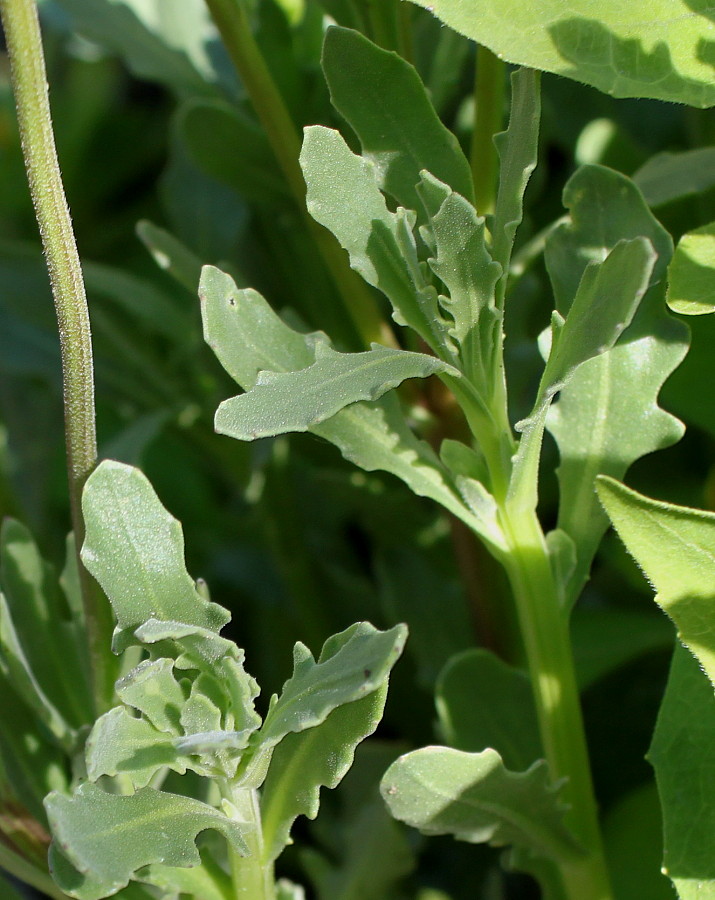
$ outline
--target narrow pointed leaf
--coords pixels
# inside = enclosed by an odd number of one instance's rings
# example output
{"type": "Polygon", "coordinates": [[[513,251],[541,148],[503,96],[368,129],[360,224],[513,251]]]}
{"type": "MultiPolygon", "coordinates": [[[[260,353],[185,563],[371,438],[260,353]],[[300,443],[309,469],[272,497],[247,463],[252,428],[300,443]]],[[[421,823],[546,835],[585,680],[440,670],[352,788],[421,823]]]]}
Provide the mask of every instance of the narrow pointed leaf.
{"type": "Polygon", "coordinates": [[[356,746],[365,738],[374,732],[382,716],[387,690],[386,684],[368,696],[334,709],[319,726],[285,736],[274,752],[261,793],[261,816],[267,859],[275,860],[290,840],[290,830],[296,818],[301,815],[313,820],[318,813],[321,787],[335,788],[352,765],[356,746]]]}
{"type": "Polygon", "coordinates": [[[320,725],[334,709],[367,696],[382,686],[389,672],[403,650],[406,634],[405,626],[399,625],[385,632],[379,631],[364,621],[327,640],[317,663],[305,645],[297,644],[294,653],[294,674],[284,685],[280,697],[272,704],[259,734],[263,745],[277,744],[287,733],[298,732],[320,725]]]}
{"type": "Polygon", "coordinates": [[[613,0],[601,0],[596,6],[589,0],[542,0],[537,4],[522,3],[517,0],[501,0],[486,5],[469,0],[412,0],[433,13],[452,28],[482,44],[507,61],[569,77],[619,97],[647,97],[684,103],[699,107],[715,106],[715,96],[708,50],[715,39],[715,28],[709,7],[686,0],[632,0],[625,15],[623,5],[613,0]]]}
{"type": "Polygon", "coordinates": [[[83,510],[86,526],[86,537],[81,556],[88,569],[100,583],[111,602],[117,619],[114,648],[118,653],[131,642],[133,632],[149,617],[160,620],[177,621],[218,631],[231,617],[223,608],[202,598],[185,568],[183,535],[180,525],[163,507],[146,477],[137,469],[111,461],[103,461],[88,480],[83,493],[83,510]]]}
{"type": "Polygon", "coordinates": [[[311,427],[329,419],[346,406],[364,400],[375,400],[407,379],[415,377],[423,378],[439,372],[447,372],[458,377],[460,373],[436,358],[423,354],[385,348],[374,345],[370,351],[350,354],[339,353],[322,343],[316,346],[316,361],[306,369],[289,373],[261,372],[253,390],[222,403],[216,414],[215,425],[217,432],[242,440],[251,440],[289,432],[306,431],[311,427]]]}
{"type": "Polygon", "coordinates": [[[474,199],[470,167],[456,138],[439,120],[416,69],[398,55],[378,47],[358,32],[347,28],[331,27],[326,33],[322,62],[333,105],[348,122],[360,138],[363,156],[375,164],[379,186],[403,207],[420,211],[422,204],[415,189],[422,170],[427,170],[468,200],[474,199]]]}
{"type": "Polygon", "coordinates": [[[663,819],[663,871],[672,881],[681,900],[712,900],[715,896],[715,762],[712,751],[715,738],[715,698],[711,684],[695,658],[681,646],[676,645],[669,678],[648,757],[655,771],[663,819]]]}
{"type": "Polygon", "coordinates": [[[80,873],[88,873],[105,892],[104,896],[115,892],[126,885],[138,869],[154,863],[183,867],[200,865],[201,860],[195,842],[197,835],[207,829],[219,830],[238,853],[247,854],[241,824],[228,818],[222,813],[194,799],[145,788],[129,796],[109,794],[91,783],[84,783],[71,798],[54,792],[46,800],[47,812],[55,838],[70,861],[80,873]]]}
{"type": "Polygon", "coordinates": [[[715,525],[715,514],[674,505],[650,499],[609,478],[601,477],[597,483],[598,495],[623,542],[657,592],[655,600],[675,623],[680,639],[698,659],[711,681],[715,686],[715,525]]]}
{"type": "Polygon", "coordinates": [[[549,784],[546,762],[536,763],[525,772],[516,773],[506,770],[497,751],[487,749],[480,753],[468,753],[444,747],[427,747],[400,757],[387,771],[381,783],[381,792],[393,816],[427,834],[452,834],[458,839],[474,843],[489,843],[495,846],[515,845],[551,859],[571,860],[580,853],[578,846],[562,822],[563,810],[553,786],[549,784]]]}
{"type": "Polygon", "coordinates": [[[655,208],[677,199],[707,191],[715,185],[715,147],[701,147],[696,149],[673,153],[663,152],[650,157],[632,176],[634,181],[643,194],[644,198],[650,207],[655,208]]]}

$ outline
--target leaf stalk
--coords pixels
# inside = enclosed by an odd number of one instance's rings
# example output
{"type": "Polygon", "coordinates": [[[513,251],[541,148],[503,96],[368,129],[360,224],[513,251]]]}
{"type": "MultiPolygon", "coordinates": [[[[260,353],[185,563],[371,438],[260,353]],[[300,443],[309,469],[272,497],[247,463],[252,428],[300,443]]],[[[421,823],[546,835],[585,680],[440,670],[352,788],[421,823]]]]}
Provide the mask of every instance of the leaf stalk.
{"type": "Polygon", "coordinates": [[[81,588],[90,659],[90,675],[97,714],[108,707],[113,691],[114,662],[108,654],[112,630],[111,610],[103,595],[82,565],[79,553],[85,535],[81,506],[82,489],[97,460],[92,347],[89,314],[81,266],[61,177],[53,133],[40,26],[35,0],[0,0],[0,15],[5,33],[10,61],[10,69],[27,176],[50,278],[59,332],[62,364],[66,449],[71,514],[77,549],[81,588]]]}
{"type": "Polygon", "coordinates": [[[472,134],[470,157],[475,193],[475,205],[480,216],[493,214],[496,200],[499,168],[497,151],[492,138],[503,129],[506,80],[506,64],[486,47],[478,44],[477,52],[474,93],[474,124],[472,134]]]}

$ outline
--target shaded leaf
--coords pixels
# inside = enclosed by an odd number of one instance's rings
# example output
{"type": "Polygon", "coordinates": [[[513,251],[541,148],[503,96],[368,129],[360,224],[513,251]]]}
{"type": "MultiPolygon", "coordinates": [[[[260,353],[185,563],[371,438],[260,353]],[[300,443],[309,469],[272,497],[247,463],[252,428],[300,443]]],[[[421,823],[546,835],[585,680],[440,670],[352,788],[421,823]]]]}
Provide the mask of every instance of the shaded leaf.
{"type": "Polygon", "coordinates": [[[655,770],[663,818],[663,871],[674,883],[680,900],[712,900],[715,894],[715,760],[711,751],[715,737],[715,700],[711,684],[696,660],[681,645],[676,647],[668,682],[648,757],[655,770]]]}
{"type": "Polygon", "coordinates": [[[83,492],[83,510],[86,526],[86,539],[81,553],[84,564],[101,585],[112,604],[117,620],[114,639],[115,653],[123,650],[131,642],[133,631],[150,617],[164,621],[177,621],[218,631],[231,617],[224,609],[202,598],[185,568],[183,536],[180,524],[164,509],[147,479],[140,471],[106,459],[90,476],[83,492]]]}
{"type": "Polygon", "coordinates": [[[596,8],[589,0],[574,0],[566,5],[560,0],[543,0],[538,4],[525,4],[515,0],[500,0],[487,6],[468,0],[412,0],[429,10],[454,29],[486,46],[509,62],[567,76],[619,97],[648,97],[704,107],[715,105],[715,94],[710,63],[715,26],[709,8],[689,0],[659,0],[655,3],[639,0],[630,4],[626,16],[617,0],[602,0],[596,8]]]}
{"type": "Polygon", "coordinates": [[[137,235],[150,252],[154,260],[161,269],[167,272],[192,295],[196,293],[201,273],[201,260],[171,233],[146,220],[142,220],[137,223],[136,230],[137,235]]]}
{"type": "Polygon", "coordinates": [[[675,312],[690,315],[702,315],[715,311],[715,221],[682,236],[676,248],[668,273],[669,282],[667,298],[668,306],[675,312]]]}
{"type": "MultiPolygon", "coordinates": [[[[71,863],[81,873],[87,873],[94,883],[92,893],[74,892],[74,896],[85,900],[110,894],[125,886],[137,870],[153,863],[183,867],[199,866],[201,861],[195,842],[197,835],[207,829],[217,830],[229,841],[236,852],[246,855],[247,849],[242,834],[242,825],[198,800],[145,788],[129,796],[109,794],[91,783],[85,783],[70,797],[52,792],[44,801],[55,838],[71,863]],[[105,894],[93,893],[98,886],[105,894]]],[[[53,872],[62,890],[66,889],[57,873],[53,872]]]]}
{"type": "Polygon", "coordinates": [[[572,860],[581,851],[562,821],[563,811],[553,786],[549,784],[546,764],[543,760],[524,772],[516,773],[506,770],[497,751],[488,749],[480,753],[468,753],[444,747],[426,747],[400,757],[387,771],[381,783],[381,792],[392,814],[397,818],[427,834],[452,834],[458,839],[474,843],[489,843],[496,846],[516,845],[551,859],[572,860]]]}
{"type": "Polygon", "coordinates": [[[315,349],[315,362],[307,368],[294,372],[261,372],[254,387],[248,392],[225,401],[218,408],[215,419],[216,431],[241,440],[250,440],[295,431],[306,431],[311,427],[329,419],[345,407],[362,400],[375,400],[409,378],[424,377],[441,372],[447,372],[458,377],[457,371],[434,357],[423,354],[385,348],[374,344],[370,351],[349,354],[335,352],[326,343],[318,342],[315,349]]]}
{"type": "Polygon", "coordinates": [[[488,651],[481,649],[471,649],[454,656],[441,673],[436,686],[436,703],[442,738],[456,749],[471,752],[492,748],[498,752],[507,768],[516,771],[524,770],[543,754],[531,684],[528,676],[523,672],[510,666],[488,651]]]}
{"type": "Polygon", "coordinates": [[[623,542],[657,592],[655,600],[674,622],[680,639],[698,659],[711,681],[715,684],[715,618],[712,613],[715,594],[715,514],[652,500],[607,477],[599,477],[597,484],[598,495],[623,542]]]}
{"type": "Polygon", "coordinates": [[[426,170],[468,200],[474,199],[470,167],[456,138],[441,122],[415,69],[398,55],[378,47],[357,31],[332,26],[326,33],[322,62],[333,105],[348,122],[360,138],[363,156],[374,163],[378,185],[403,207],[424,212],[416,187],[422,171],[426,170]]]}
{"type": "Polygon", "coordinates": [[[647,203],[654,208],[684,197],[704,192],[715,186],[715,147],[702,147],[677,153],[665,152],[656,154],[648,159],[633,175],[633,180],[642,193],[647,203]]]}

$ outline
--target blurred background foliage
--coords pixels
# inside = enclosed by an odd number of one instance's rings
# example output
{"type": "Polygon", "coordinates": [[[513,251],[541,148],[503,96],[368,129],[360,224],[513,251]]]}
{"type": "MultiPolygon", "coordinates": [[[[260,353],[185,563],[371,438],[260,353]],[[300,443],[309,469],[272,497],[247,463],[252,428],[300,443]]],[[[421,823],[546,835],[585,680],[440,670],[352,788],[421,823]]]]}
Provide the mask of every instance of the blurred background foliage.
{"type": "MultiPolygon", "coordinates": [[[[505,585],[495,566],[464,529],[388,475],[359,473],[317,437],[298,435],[244,445],[212,433],[213,411],[235,388],[203,342],[196,290],[201,264],[214,263],[263,293],[290,321],[329,332],[338,347],[360,348],[351,320],[324,267],[253,110],[200,3],[183,0],[170,22],[158,13],[162,5],[134,0],[45,0],[41,5],[58,150],[87,280],[95,347],[100,454],[142,466],[170,511],[184,523],[189,571],[209,582],[214,599],[233,610],[232,637],[247,650],[249,666],[269,696],[286,678],[291,646],[300,638],[316,650],[327,635],[363,618],[381,627],[405,620],[411,628],[407,654],[395,672],[380,738],[360,750],[359,764],[283,862],[288,875],[309,872],[317,898],[497,898],[534,896],[528,878],[498,874],[495,851],[410,835],[389,820],[373,791],[385,767],[400,751],[441,739],[435,726],[434,689],[440,671],[451,656],[477,643],[518,661],[505,585]],[[181,264],[168,272],[166,250],[181,264]],[[393,860],[383,873],[375,859],[393,860]]],[[[507,324],[510,397],[514,422],[527,412],[540,366],[535,343],[553,303],[540,249],[542,231],[562,215],[561,188],[579,163],[602,162],[651,186],[654,211],[675,237],[712,219],[715,179],[704,173],[698,191],[670,198],[647,179],[653,156],[715,145],[712,113],[654,101],[616,100],[571,81],[544,75],[540,165],[529,187],[507,324]]],[[[18,517],[32,529],[45,555],[61,566],[67,522],[59,353],[49,288],[23,169],[5,55],[0,56],[0,514],[18,517]]],[[[629,833],[623,822],[659,823],[651,772],[644,759],[667,672],[672,636],[633,564],[609,534],[573,623],[598,792],[609,834],[629,833]]],[[[316,122],[340,128],[354,146],[354,138],[332,108],[319,63],[326,17],[360,29],[384,45],[406,47],[370,16],[370,0],[252,0],[254,33],[297,129],[316,122]]],[[[689,427],[681,444],[635,464],[628,483],[667,500],[714,509],[715,396],[704,377],[712,368],[714,317],[691,318],[693,349],[663,391],[661,403],[689,427]]],[[[474,45],[407,3],[408,49],[440,115],[468,150],[474,116],[474,45]]],[[[652,848],[609,846],[619,898],[671,896],[656,854],[652,848]]],[[[410,388],[416,426],[435,442],[452,427],[449,407],[427,387],[410,388]]],[[[555,517],[555,446],[546,443],[541,511],[547,524],[555,517]]]]}

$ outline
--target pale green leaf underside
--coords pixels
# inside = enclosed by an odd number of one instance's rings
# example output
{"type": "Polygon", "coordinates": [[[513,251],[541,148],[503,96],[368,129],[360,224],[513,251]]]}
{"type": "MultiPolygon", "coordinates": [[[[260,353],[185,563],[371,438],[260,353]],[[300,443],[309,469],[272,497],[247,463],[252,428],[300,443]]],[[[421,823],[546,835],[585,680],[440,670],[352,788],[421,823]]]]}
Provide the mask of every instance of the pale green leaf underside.
{"type": "Polygon", "coordinates": [[[597,5],[590,0],[542,0],[538,3],[525,3],[520,0],[498,0],[484,4],[475,0],[412,0],[433,13],[451,27],[484,45],[509,62],[571,77],[619,97],[647,97],[680,102],[699,107],[715,105],[715,85],[713,81],[711,59],[715,34],[712,7],[706,0],[640,0],[624,4],[615,0],[602,0],[597,5]]]}
{"type": "Polygon", "coordinates": [[[345,407],[357,402],[375,400],[407,379],[417,377],[424,378],[439,372],[447,372],[458,377],[458,372],[435,357],[373,345],[370,351],[349,354],[336,352],[323,342],[316,344],[316,360],[310,367],[296,372],[261,372],[254,387],[245,394],[226,400],[219,406],[215,418],[215,431],[245,441],[291,432],[302,432],[329,419],[345,407]]]}
{"type": "Polygon", "coordinates": [[[387,771],[381,783],[381,792],[393,816],[427,834],[451,834],[459,839],[474,843],[489,843],[496,846],[513,845],[527,848],[538,855],[567,860],[580,852],[562,821],[563,810],[548,779],[545,762],[535,763],[527,772],[515,773],[505,768],[498,753],[490,748],[480,753],[469,753],[443,747],[427,747],[400,757],[387,771]]]}
{"type": "Polygon", "coordinates": [[[715,740],[715,697],[710,683],[695,659],[682,646],[676,646],[668,682],[648,757],[654,767],[663,816],[664,846],[663,870],[672,879],[681,900],[713,900],[715,895],[715,756],[712,751],[715,740]]]}
{"type": "Polygon", "coordinates": [[[680,639],[698,659],[711,681],[715,685],[715,514],[673,505],[649,499],[609,478],[598,479],[598,494],[610,518],[628,550],[634,557],[657,592],[656,601],[675,623],[680,639]]]}
{"type": "Polygon", "coordinates": [[[672,310],[681,314],[698,315],[715,312],[715,221],[682,236],[677,246],[669,269],[667,303],[672,310]]]}
{"type": "Polygon", "coordinates": [[[88,479],[83,495],[83,510],[86,526],[86,537],[82,552],[83,563],[101,585],[112,604],[117,620],[114,642],[114,650],[121,651],[127,646],[135,629],[150,618],[166,621],[176,621],[198,626],[217,632],[231,617],[224,609],[202,598],[185,568],[183,535],[180,525],[162,506],[146,477],[137,469],[105,459],[88,479]]]}
{"type": "Polygon", "coordinates": [[[90,873],[93,883],[102,887],[105,892],[93,896],[102,897],[115,892],[127,884],[136,870],[154,863],[182,867],[199,865],[201,861],[195,842],[197,835],[208,828],[221,832],[240,854],[247,853],[240,823],[229,819],[222,813],[195,799],[145,788],[129,796],[108,794],[96,785],[84,783],[71,798],[54,792],[47,796],[46,806],[53,833],[69,860],[79,873],[90,873]]]}

